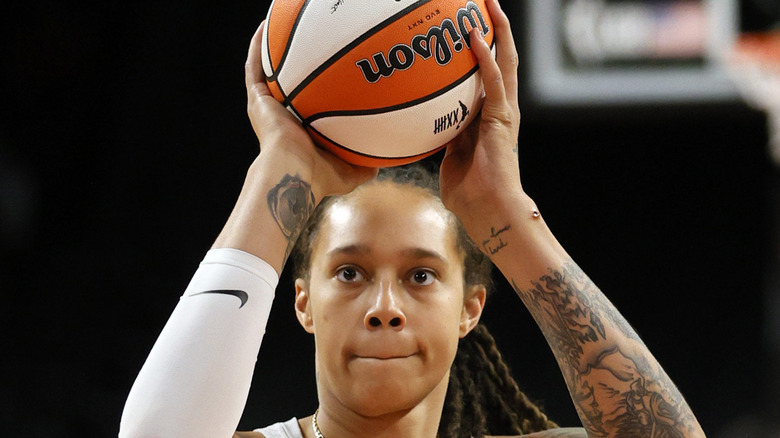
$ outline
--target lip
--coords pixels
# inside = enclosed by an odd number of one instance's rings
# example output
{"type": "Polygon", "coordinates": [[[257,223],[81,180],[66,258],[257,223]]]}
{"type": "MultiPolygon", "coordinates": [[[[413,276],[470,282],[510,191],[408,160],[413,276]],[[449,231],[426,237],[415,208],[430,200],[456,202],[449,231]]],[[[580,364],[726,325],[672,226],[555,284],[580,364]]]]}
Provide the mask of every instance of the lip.
{"type": "Polygon", "coordinates": [[[355,355],[354,357],[357,359],[367,360],[384,361],[389,361],[393,360],[406,359],[414,356],[416,353],[405,355],[399,355],[395,354],[389,355],[382,354],[378,355],[355,355]]]}

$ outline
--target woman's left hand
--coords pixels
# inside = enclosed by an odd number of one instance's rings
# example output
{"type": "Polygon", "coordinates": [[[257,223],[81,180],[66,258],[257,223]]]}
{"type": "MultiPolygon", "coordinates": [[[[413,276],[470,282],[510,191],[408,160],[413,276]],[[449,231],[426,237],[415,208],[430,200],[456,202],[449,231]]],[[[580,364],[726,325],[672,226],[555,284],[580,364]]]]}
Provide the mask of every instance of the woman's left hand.
{"type": "Polygon", "coordinates": [[[480,116],[471,123],[468,128],[449,144],[440,171],[441,192],[444,205],[458,216],[471,234],[482,225],[481,221],[486,219],[486,209],[509,205],[524,196],[520,181],[518,157],[518,137],[520,121],[518,98],[518,56],[508,18],[496,0],[486,0],[493,23],[497,50],[495,58],[477,27],[471,33],[471,48],[479,63],[485,90],[485,98],[480,116]]]}

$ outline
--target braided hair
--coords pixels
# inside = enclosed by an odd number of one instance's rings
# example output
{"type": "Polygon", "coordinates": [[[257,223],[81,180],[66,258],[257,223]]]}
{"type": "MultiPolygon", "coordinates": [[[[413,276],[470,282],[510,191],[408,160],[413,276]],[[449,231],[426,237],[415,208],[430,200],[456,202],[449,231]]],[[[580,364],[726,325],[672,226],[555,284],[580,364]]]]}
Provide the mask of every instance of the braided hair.
{"type": "Polygon", "coordinates": [[[453,438],[481,438],[486,435],[520,435],[559,427],[554,422],[550,421],[537,405],[532,402],[519,388],[497,347],[494,339],[485,326],[480,323],[460,342],[450,373],[450,378],[439,428],[439,436],[453,438]]]}
{"type": "MultiPolygon", "coordinates": [[[[558,427],[520,390],[487,327],[480,322],[467,336],[461,339],[450,372],[449,382],[438,433],[441,438],[481,438],[486,435],[520,435],[558,427]]],[[[461,252],[464,268],[464,282],[466,286],[483,285],[489,292],[492,287],[492,263],[473,243],[460,222],[454,215],[450,215],[457,237],[456,243],[461,252]]],[[[412,165],[381,169],[377,181],[391,181],[400,185],[409,185],[424,189],[436,198],[440,197],[436,165],[424,162],[419,162],[412,165]]],[[[307,278],[311,263],[311,254],[322,219],[337,197],[327,197],[318,205],[298,239],[292,253],[295,269],[294,278],[307,278]]]]}

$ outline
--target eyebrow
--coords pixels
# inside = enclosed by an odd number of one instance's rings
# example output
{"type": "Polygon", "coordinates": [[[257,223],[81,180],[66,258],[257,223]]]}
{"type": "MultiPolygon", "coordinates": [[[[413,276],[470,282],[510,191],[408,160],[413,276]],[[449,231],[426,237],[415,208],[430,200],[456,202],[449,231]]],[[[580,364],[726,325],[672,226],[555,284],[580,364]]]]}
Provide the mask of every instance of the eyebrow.
{"type": "Polygon", "coordinates": [[[420,259],[428,258],[437,259],[443,262],[447,261],[445,257],[435,251],[421,248],[412,248],[404,251],[404,253],[413,257],[420,259]]]}
{"type": "MultiPolygon", "coordinates": [[[[327,256],[332,257],[338,255],[352,255],[367,256],[371,254],[370,248],[365,245],[355,244],[334,248],[327,253],[327,256]]],[[[413,247],[402,251],[404,255],[419,259],[435,259],[446,263],[447,259],[438,252],[431,250],[417,247],[413,247]]]]}
{"type": "Polygon", "coordinates": [[[327,256],[331,257],[337,255],[366,255],[370,254],[370,250],[367,246],[355,244],[356,245],[349,245],[338,247],[328,251],[327,256]]]}

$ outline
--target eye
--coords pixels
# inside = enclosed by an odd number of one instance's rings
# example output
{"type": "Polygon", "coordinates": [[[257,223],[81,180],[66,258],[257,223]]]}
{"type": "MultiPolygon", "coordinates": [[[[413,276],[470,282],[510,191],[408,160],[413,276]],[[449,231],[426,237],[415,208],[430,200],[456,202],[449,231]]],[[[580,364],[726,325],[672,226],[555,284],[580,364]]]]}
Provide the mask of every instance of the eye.
{"type": "Polygon", "coordinates": [[[435,273],[429,270],[423,269],[418,269],[413,271],[412,271],[410,280],[414,285],[421,286],[428,286],[432,284],[436,279],[435,273]]]}
{"type": "Polygon", "coordinates": [[[336,278],[340,281],[348,283],[359,282],[364,280],[364,276],[356,267],[350,266],[339,268],[336,272],[336,278]]]}

